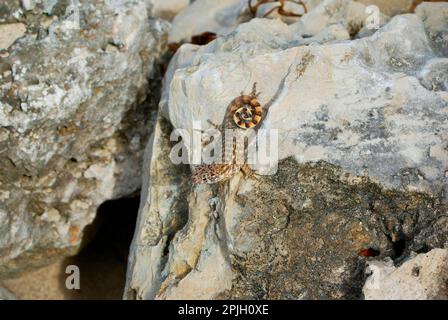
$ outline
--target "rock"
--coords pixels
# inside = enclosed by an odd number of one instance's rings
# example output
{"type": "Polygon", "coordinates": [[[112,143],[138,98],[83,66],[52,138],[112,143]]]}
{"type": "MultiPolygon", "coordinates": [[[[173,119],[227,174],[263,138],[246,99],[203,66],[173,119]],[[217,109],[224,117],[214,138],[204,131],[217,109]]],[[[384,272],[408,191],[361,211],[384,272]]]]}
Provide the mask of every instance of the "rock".
{"type": "Polygon", "coordinates": [[[212,45],[199,49],[190,61],[197,61],[202,56],[201,64],[177,69],[171,82],[169,100],[165,111],[174,127],[191,130],[192,120],[202,120],[204,130],[210,128],[207,119],[214,123],[221,123],[228,103],[223,97],[236,97],[242,90],[247,92],[255,81],[259,84],[261,104],[267,104],[272,97],[278,96],[270,106],[263,128],[279,128],[279,160],[294,156],[301,163],[323,160],[333,163],[354,174],[367,174],[376,181],[387,187],[438,194],[444,190],[445,181],[445,151],[437,152],[445,137],[437,132],[447,128],[446,99],[444,92],[427,91],[412,75],[423,68],[433,55],[421,21],[416,15],[396,17],[381,30],[370,37],[355,41],[324,46],[309,46],[287,47],[299,43],[280,22],[269,23],[271,29],[262,35],[258,30],[261,24],[268,25],[268,20],[252,20],[249,24],[240,26],[241,32],[230,38],[219,39],[212,45]],[[272,37],[276,32],[285,34],[283,38],[273,39],[268,45],[261,45],[259,39],[236,48],[235,52],[228,52],[227,48],[231,42],[246,42],[254,35],[272,37]],[[245,58],[245,70],[237,67],[240,63],[240,53],[245,58]],[[268,64],[272,67],[269,73],[258,67],[268,64]],[[427,150],[432,150],[439,155],[426,157],[427,150]],[[226,57],[225,66],[219,66],[222,56],[226,57]],[[434,114],[430,122],[426,117],[428,112],[434,114]],[[323,84],[319,87],[313,86],[316,80],[323,84]],[[260,56],[250,57],[256,49],[260,56]],[[187,96],[181,90],[182,86],[187,88],[187,96]],[[397,40],[399,34],[409,34],[408,38],[402,36],[397,40]],[[209,82],[205,79],[208,75],[214,79],[209,82]],[[278,83],[280,87],[273,87],[271,83],[278,83]],[[296,92],[307,92],[299,97],[296,92]],[[211,112],[209,105],[217,106],[211,112]],[[430,111],[426,109],[433,106],[438,106],[430,111]]]}
{"type": "MultiPolygon", "coordinates": [[[[173,26],[169,36],[169,41],[174,42],[189,41],[192,36],[206,32],[211,32],[221,35],[226,35],[235,30],[238,25],[253,18],[252,14],[249,11],[247,0],[228,0],[224,1],[204,0],[197,0],[181,12],[173,21],[173,26]]],[[[309,13],[301,17],[292,17],[282,16],[274,12],[267,17],[273,19],[281,18],[285,23],[292,24],[296,24],[295,31],[307,37],[313,36],[329,26],[343,23],[350,32],[351,35],[355,35],[365,24],[369,15],[365,5],[353,1],[341,0],[309,0],[304,2],[309,13]]],[[[276,4],[271,3],[267,3],[260,6],[256,13],[256,17],[261,17],[276,4]]],[[[380,14],[380,18],[379,25],[382,25],[388,18],[384,15],[380,14]]],[[[298,13],[303,13],[303,9],[289,8],[293,11],[297,9],[298,13]]],[[[287,6],[291,6],[290,2],[287,6]]]]}
{"type": "MultiPolygon", "coordinates": [[[[369,257],[391,258],[398,262],[415,252],[448,246],[447,189],[448,154],[446,150],[448,122],[448,95],[441,85],[437,90],[427,90],[425,76],[437,61],[422,19],[416,14],[396,16],[376,32],[356,39],[350,25],[361,16],[347,14],[347,8],[363,8],[349,1],[325,1],[326,8],[334,8],[324,21],[313,25],[307,14],[296,24],[288,25],[278,20],[256,19],[240,25],[231,33],[201,47],[185,44],[178,50],[169,67],[164,80],[158,125],[153,141],[148,144],[147,170],[136,232],[131,249],[125,298],[132,299],[361,299],[364,282],[364,270],[369,257]],[[190,174],[185,165],[175,165],[170,159],[170,146],[178,145],[178,136],[170,136],[172,127],[177,130],[186,145],[193,133],[193,121],[200,121],[203,131],[223,122],[228,103],[243,92],[249,93],[255,81],[261,94],[258,98],[266,113],[260,129],[277,130],[278,136],[278,164],[275,160],[270,169],[251,176],[240,174],[221,184],[190,186],[190,174]],[[308,37],[297,30],[311,30],[308,37]]],[[[324,12],[318,5],[309,15],[318,16],[324,12]]]]}
{"type": "Polygon", "coordinates": [[[0,50],[6,49],[12,44],[19,38],[23,36],[25,34],[26,28],[24,24],[20,23],[14,23],[10,24],[6,24],[0,25],[0,50]]]}
{"type": "Polygon", "coordinates": [[[446,2],[435,3],[429,2],[424,2],[417,7],[415,11],[418,16],[422,19],[425,25],[429,40],[430,40],[432,47],[436,54],[447,57],[448,53],[448,3],[446,2]]]}
{"type": "Polygon", "coordinates": [[[419,254],[405,262],[400,267],[394,267],[392,260],[384,261],[369,261],[367,271],[372,274],[367,278],[363,291],[366,300],[413,300],[448,299],[448,249],[434,249],[424,254],[419,254]]]}
{"type": "MultiPolygon", "coordinates": [[[[311,11],[300,19],[292,28],[304,37],[314,36],[329,26],[339,25],[343,25],[352,37],[354,37],[367,26],[371,14],[368,10],[366,6],[358,2],[342,0],[324,0],[311,11]]],[[[377,28],[372,31],[375,31],[389,19],[380,13],[379,12],[378,21],[372,21],[378,24],[377,28]]]]}
{"type": "Polygon", "coordinates": [[[13,293],[12,293],[8,290],[7,289],[0,286],[0,300],[16,300],[16,298],[13,293]]]}
{"type": "Polygon", "coordinates": [[[153,136],[149,139],[144,157],[142,191],[139,213],[137,225],[141,226],[136,230],[129,256],[126,288],[124,296],[128,299],[149,299],[153,298],[160,283],[166,252],[172,238],[185,224],[188,218],[187,195],[189,191],[189,175],[186,166],[174,165],[167,156],[170,151],[169,137],[171,132],[171,127],[167,121],[159,117],[153,136]]]}
{"type": "MultiPolygon", "coordinates": [[[[279,7],[279,3],[267,2],[268,3],[263,3],[257,8],[255,16],[261,18],[265,17],[281,19],[284,23],[293,23],[299,21],[301,17],[294,17],[282,15],[276,10],[274,10],[275,7],[279,7]],[[269,11],[273,11],[270,14],[269,11]]],[[[284,10],[290,12],[294,14],[298,14],[302,15],[307,12],[311,11],[323,1],[321,0],[305,0],[303,2],[304,6],[293,2],[286,1],[285,3],[284,10]]],[[[252,0],[252,4],[255,5],[256,1],[252,0]]]]}
{"type": "Polygon", "coordinates": [[[152,6],[151,9],[151,15],[155,17],[161,18],[169,21],[173,20],[176,15],[190,4],[190,0],[150,0],[152,6]]]}
{"type": "Polygon", "coordinates": [[[222,35],[233,31],[241,21],[248,18],[241,17],[243,12],[247,9],[247,0],[223,0],[219,1],[211,0],[195,0],[192,4],[180,12],[174,19],[172,23],[172,29],[169,36],[169,42],[180,42],[184,40],[188,41],[194,35],[200,34],[206,31],[222,35]]]}
{"type": "MultiPolygon", "coordinates": [[[[0,66],[0,201],[0,277],[6,277],[26,269],[51,262],[53,258],[73,254],[81,242],[84,228],[94,220],[98,206],[107,200],[122,197],[136,192],[141,187],[141,164],[145,142],[153,127],[158,88],[159,66],[166,41],[167,24],[161,20],[149,19],[146,1],[119,0],[96,3],[81,2],[77,8],[69,8],[66,1],[36,1],[36,6],[26,17],[18,14],[18,18],[27,28],[26,34],[6,50],[1,51],[0,66]],[[49,23],[43,12],[52,12],[49,23]]],[[[2,9],[13,15],[16,1],[6,1],[2,9]]]]}
{"type": "Polygon", "coordinates": [[[382,13],[388,16],[394,16],[398,14],[408,13],[412,12],[413,5],[417,1],[413,0],[357,0],[367,6],[374,5],[378,7],[382,13]]]}
{"type": "Polygon", "coordinates": [[[421,84],[428,90],[437,91],[441,90],[446,92],[448,89],[448,58],[435,58],[428,61],[428,62],[422,70],[419,77],[421,84]]]}
{"type": "Polygon", "coordinates": [[[36,5],[36,1],[34,0],[21,0],[21,4],[24,10],[29,11],[34,9],[36,5]]]}

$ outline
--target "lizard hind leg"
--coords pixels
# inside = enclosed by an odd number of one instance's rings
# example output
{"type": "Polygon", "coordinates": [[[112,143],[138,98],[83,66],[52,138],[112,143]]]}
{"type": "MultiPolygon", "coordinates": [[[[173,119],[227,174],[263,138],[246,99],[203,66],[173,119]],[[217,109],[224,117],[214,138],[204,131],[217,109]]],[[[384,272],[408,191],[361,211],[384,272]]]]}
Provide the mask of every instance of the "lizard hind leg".
{"type": "Polygon", "coordinates": [[[237,165],[229,164],[214,164],[210,165],[203,165],[195,166],[191,179],[194,184],[213,184],[218,182],[227,180],[234,176],[238,171],[237,165]]]}
{"type": "Polygon", "coordinates": [[[244,164],[241,168],[241,170],[243,173],[246,179],[253,179],[259,182],[261,179],[257,176],[255,172],[248,164],[244,164]]]}

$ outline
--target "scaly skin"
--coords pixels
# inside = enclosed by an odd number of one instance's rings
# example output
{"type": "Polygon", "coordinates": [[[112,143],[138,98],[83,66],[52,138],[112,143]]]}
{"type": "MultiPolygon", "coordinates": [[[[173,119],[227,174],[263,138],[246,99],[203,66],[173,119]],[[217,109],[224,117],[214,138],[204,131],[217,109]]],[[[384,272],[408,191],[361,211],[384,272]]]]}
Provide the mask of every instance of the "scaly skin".
{"type": "Polygon", "coordinates": [[[253,128],[261,122],[262,118],[262,110],[260,104],[257,100],[259,93],[256,92],[256,83],[254,83],[252,91],[250,95],[245,95],[242,93],[230,103],[227,114],[221,127],[223,150],[223,159],[227,160],[226,155],[231,155],[228,162],[205,165],[192,166],[192,182],[195,184],[212,184],[229,179],[238,173],[243,168],[248,166],[241,162],[237,160],[242,158],[241,150],[237,150],[237,141],[240,141],[238,134],[239,130],[234,131],[237,136],[232,143],[225,144],[225,129],[237,129],[235,128],[248,129],[253,128]]]}

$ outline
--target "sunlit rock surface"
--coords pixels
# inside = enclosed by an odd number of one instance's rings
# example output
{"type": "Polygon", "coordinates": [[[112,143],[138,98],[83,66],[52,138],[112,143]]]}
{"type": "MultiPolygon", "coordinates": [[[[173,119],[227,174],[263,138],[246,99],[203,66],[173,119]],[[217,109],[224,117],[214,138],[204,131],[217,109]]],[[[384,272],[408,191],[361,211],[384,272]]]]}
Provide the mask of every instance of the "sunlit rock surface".
{"type": "Polygon", "coordinates": [[[79,7],[69,7],[66,1],[29,2],[11,1],[2,2],[0,12],[0,30],[14,22],[26,25],[26,31],[0,52],[0,277],[48,263],[54,257],[73,254],[80,244],[85,226],[92,222],[99,205],[107,200],[128,195],[138,190],[141,184],[141,162],[145,143],[153,127],[160,72],[157,66],[166,38],[166,22],[149,18],[149,8],[145,1],[118,0],[101,2],[79,1],[79,7]]]}
{"type": "Polygon", "coordinates": [[[416,252],[424,252],[448,245],[447,195],[448,141],[448,96],[442,68],[445,62],[444,42],[437,40],[446,33],[442,7],[427,5],[412,14],[394,16],[378,30],[366,30],[363,5],[349,1],[325,1],[326,11],[318,6],[298,22],[290,25],[271,19],[254,19],[203,47],[185,44],[176,53],[165,76],[157,130],[147,146],[146,170],[138,224],[131,250],[125,299],[197,299],[201,298],[296,299],[361,299],[367,260],[390,257],[397,265],[416,252]],[[278,129],[278,167],[274,174],[246,176],[242,173],[221,184],[191,186],[188,165],[174,165],[168,156],[174,142],[169,139],[173,128],[183,129],[183,139],[191,134],[194,120],[201,121],[203,130],[222,123],[228,104],[243,91],[249,93],[255,81],[261,94],[258,98],[266,113],[260,129],[278,129]],[[307,15],[322,15],[319,23],[314,25],[307,15]],[[348,9],[358,11],[360,15],[346,13],[348,9]]]}

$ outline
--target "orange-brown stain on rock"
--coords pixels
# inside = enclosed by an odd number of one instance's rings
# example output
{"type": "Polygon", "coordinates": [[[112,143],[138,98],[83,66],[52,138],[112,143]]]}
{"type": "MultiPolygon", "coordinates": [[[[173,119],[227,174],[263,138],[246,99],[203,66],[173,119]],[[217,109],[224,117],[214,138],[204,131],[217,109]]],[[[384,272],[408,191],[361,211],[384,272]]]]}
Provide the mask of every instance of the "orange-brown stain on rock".
{"type": "Polygon", "coordinates": [[[78,226],[72,225],[69,230],[69,242],[71,245],[75,245],[78,241],[80,233],[80,230],[78,226]]]}

